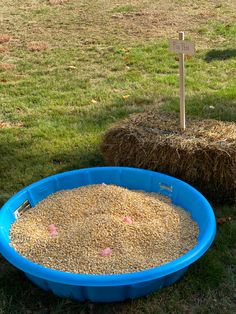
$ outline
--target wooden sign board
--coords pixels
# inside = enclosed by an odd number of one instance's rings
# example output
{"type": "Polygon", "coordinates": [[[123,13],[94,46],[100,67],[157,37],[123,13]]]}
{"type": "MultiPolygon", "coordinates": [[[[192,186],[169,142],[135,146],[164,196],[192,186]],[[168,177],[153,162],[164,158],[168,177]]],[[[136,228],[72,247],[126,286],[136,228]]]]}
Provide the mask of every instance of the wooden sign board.
{"type": "Polygon", "coordinates": [[[170,52],[174,52],[176,53],[190,55],[194,55],[195,51],[195,44],[193,42],[181,40],[176,40],[172,39],[169,41],[170,47],[169,45],[170,51],[170,52]]]}

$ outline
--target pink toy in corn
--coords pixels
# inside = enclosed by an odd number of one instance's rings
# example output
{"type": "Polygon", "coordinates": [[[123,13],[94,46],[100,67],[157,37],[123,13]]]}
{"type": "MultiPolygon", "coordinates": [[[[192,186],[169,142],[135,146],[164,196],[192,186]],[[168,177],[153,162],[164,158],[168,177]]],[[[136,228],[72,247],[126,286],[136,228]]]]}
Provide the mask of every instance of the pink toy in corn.
{"type": "Polygon", "coordinates": [[[111,255],[112,251],[113,250],[109,247],[106,248],[102,250],[101,250],[100,254],[103,258],[104,257],[111,255]]]}
{"type": "Polygon", "coordinates": [[[132,224],[133,223],[132,219],[128,216],[124,216],[126,217],[123,217],[123,222],[127,223],[128,224],[132,224]]]}
{"type": "Polygon", "coordinates": [[[48,230],[51,236],[54,237],[58,235],[58,231],[56,226],[54,224],[50,224],[48,227],[48,230]]]}

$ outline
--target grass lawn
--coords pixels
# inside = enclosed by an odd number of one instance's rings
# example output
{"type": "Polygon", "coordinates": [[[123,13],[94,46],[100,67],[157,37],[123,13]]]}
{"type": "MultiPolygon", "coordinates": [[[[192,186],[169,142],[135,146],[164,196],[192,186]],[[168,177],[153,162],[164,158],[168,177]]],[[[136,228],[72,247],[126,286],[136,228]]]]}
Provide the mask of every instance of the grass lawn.
{"type": "MultiPolygon", "coordinates": [[[[160,106],[162,110],[178,110],[178,62],[175,55],[168,53],[168,38],[177,38],[177,30],[184,30],[187,38],[196,42],[197,51],[194,57],[186,61],[187,114],[236,122],[236,7],[235,0],[160,1],[140,0],[92,0],[25,0],[18,3],[12,0],[4,0],[0,8],[1,25],[0,34],[0,205],[25,186],[46,176],[68,170],[105,164],[98,149],[102,134],[111,124],[133,113],[160,106]]],[[[232,313],[236,311],[236,205],[228,206],[214,206],[217,217],[230,216],[231,220],[219,226],[215,243],[204,257],[194,264],[182,280],[145,298],[116,304],[100,304],[80,303],[58,298],[37,288],[26,279],[23,274],[11,266],[0,257],[0,313],[123,313],[232,313]]]]}

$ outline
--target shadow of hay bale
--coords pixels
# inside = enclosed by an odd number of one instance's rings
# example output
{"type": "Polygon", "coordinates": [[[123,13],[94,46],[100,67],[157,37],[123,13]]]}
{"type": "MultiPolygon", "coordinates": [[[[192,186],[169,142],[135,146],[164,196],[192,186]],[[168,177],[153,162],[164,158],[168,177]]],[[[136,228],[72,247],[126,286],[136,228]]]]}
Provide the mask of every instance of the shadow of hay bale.
{"type": "Polygon", "coordinates": [[[213,201],[221,203],[226,202],[231,203],[236,201],[236,124],[232,122],[226,122],[214,120],[200,120],[192,118],[187,119],[187,130],[182,132],[179,128],[179,120],[178,115],[163,113],[158,112],[151,112],[136,114],[108,130],[103,139],[101,146],[101,151],[106,162],[110,165],[114,165],[138,167],[166,173],[173,176],[181,179],[189,183],[198,189],[208,198],[213,201]]]}

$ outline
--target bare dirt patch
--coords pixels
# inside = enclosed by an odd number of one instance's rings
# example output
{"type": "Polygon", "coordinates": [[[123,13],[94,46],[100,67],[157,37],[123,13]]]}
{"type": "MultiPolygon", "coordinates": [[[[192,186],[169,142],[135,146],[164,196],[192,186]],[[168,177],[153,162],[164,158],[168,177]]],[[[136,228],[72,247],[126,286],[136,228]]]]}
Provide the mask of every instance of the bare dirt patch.
{"type": "Polygon", "coordinates": [[[49,0],[49,3],[53,5],[57,5],[60,4],[58,5],[66,3],[70,0],[49,0]]]}
{"type": "Polygon", "coordinates": [[[10,41],[11,37],[9,35],[5,34],[0,34],[0,44],[2,44],[10,41]]]}
{"type": "Polygon", "coordinates": [[[33,41],[35,42],[30,42],[27,46],[27,50],[32,52],[39,51],[43,51],[48,49],[49,47],[48,43],[44,42],[39,42],[33,41]]]}
{"type": "Polygon", "coordinates": [[[17,67],[13,64],[5,63],[0,63],[0,70],[5,71],[10,71],[15,69],[17,67]]]}
{"type": "Polygon", "coordinates": [[[9,50],[7,46],[0,45],[0,53],[3,53],[8,51],[9,50]]]}

